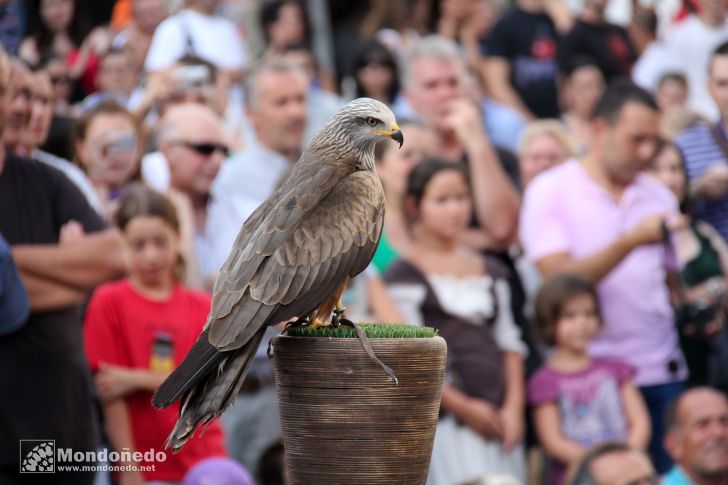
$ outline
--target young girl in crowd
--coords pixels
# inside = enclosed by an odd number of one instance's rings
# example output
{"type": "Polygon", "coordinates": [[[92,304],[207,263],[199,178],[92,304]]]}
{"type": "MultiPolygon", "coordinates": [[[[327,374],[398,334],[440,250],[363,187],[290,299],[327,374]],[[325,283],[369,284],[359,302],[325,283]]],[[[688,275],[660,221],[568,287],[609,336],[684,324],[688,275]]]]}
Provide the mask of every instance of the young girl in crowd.
{"type": "Polygon", "coordinates": [[[549,361],[530,378],[528,385],[528,400],[533,407],[536,432],[546,454],[553,460],[551,485],[562,484],[565,468],[576,461],[590,446],[609,441],[623,441],[636,449],[645,449],[650,435],[650,422],[646,407],[637,388],[631,380],[635,370],[623,363],[591,358],[588,353],[588,346],[600,330],[601,324],[599,304],[596,292],[592,284],[578,277],[570,275],[557,275],[544,283],[536,299],[536,318],[546,344],[553,345],[553,352],[549,361]]]}
{"type": "Polygon", "coordinates": [[[472,214],[471,197],[467,177],[460,165],[427,159],[415,167],[409,176],[405,202],[406,210],[413,220],[413,241],[403,257],[392,265],[385,275],[391,294],[404,318],[409,323],[435,327],[448,344],[447,371],[428,484],[433,485],[450,485],[476,479],[484,475],[510,475],[525,484],[525,465],[522,447],[524,390],[522,359],[525,347],[512,317],[508,284],[498,276],[505,271],[497,265],[497,261],[488,259],[460,242],[460,237],[468,227],[472,214]]]}
{"type": "Polygon", "coordinates": [[[130,185],[121,198],[116,220],[123,233],[130,276],[125,279],[100,286],[90,300],[85,319],[85,342],[86,352],[103,406],[109,440],[115,451],[125,449],[143,453],[149,450],[166,453],[166,460],[140,464],[155,466],[153,471],[129,472],[122,476],[122,483],[141,483],[145,481],[180,482],[189,468],[204,458],[224,455],[222,430],[215,421],[190,440],[180,452],[174,454],[162,448],[179,415],[178,404],[163,410],[155,410],[151,404],[152,393],[182,360],[197,338],[209,312],[211,300],[208,294],[190,290],[180,285],[179,223],[173,206],[165,196],[141,185],[130,185]]]}

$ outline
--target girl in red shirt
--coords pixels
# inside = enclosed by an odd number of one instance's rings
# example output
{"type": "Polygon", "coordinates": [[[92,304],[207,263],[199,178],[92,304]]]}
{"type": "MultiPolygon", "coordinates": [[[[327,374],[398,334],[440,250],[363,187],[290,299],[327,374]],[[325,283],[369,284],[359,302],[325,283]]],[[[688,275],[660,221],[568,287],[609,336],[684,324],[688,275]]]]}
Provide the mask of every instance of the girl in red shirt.
{"type": "Polygon", "coordinates": [[[179,482],[194,464],[208,456],[225,456],[222,429],[214,422],[190,440],[180,452],[174,454],[163,448],[179,414],[178,405],[161,410],[154,409],[151,404],[152,393],[182,360],[197,338],[209,312],[211,300],[209,294],[191,290],[180,285],[180,247],[179,224],[173,205],[165,196],[141,185],[131,185],[121,200],[117,215],[117,223],[123,233],[129,273],[126,279],[99,286],[90,300],[85,320],[85,349],[103,405],[109,441],[116,452],[128,449],[135,456],[129,464],[129,453],[109,465],[122,465],[121,484],[142,484],[146,481],[179,482]]]}

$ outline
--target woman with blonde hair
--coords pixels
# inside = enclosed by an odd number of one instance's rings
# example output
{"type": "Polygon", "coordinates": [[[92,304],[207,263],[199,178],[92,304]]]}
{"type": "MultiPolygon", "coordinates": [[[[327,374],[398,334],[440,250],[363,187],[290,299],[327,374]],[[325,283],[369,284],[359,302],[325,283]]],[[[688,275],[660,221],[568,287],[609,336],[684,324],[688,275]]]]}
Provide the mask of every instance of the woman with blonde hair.
{"type": "Polygon", "coordinates": [[[521,136],[519,147],[519,167],[521,182],[521,188],[525,189],[528,185],[538,174],[559,164],[574,156],[576,151],[573,141],[565,127],[560,121],[553,119],[545,119],[532,122],[527,125],[521,136]]]}

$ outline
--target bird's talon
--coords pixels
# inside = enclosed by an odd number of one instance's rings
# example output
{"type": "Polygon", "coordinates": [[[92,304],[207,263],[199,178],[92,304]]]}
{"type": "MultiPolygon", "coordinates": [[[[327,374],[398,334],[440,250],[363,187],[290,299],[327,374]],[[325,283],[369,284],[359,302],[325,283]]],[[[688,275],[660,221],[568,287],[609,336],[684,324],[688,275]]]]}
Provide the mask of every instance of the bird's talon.
{"type": "Polygon", "coordinates": [[[353,328],[356,330],[358,327],[350,320],[345,318],[341,318],[338,320],[338,324],[341,325],[353,328]]]}
{"type": "Polygon", "coordinates": [[[289,321],[285,324],[284,329],[284,331],[288,330],[290,327],[299,326],[307,326],[311,324],[310,318],[311,317],[307,316],[303,318],[298,317],[294,320],[289,321]]]}
{"type": "Polygon", "coordinates": [[[341,307],[333,309],[333,315],[331,320],[331,324],[335,327],[341,326],[342,322],[342,316],[347,308],[341,307]]]}

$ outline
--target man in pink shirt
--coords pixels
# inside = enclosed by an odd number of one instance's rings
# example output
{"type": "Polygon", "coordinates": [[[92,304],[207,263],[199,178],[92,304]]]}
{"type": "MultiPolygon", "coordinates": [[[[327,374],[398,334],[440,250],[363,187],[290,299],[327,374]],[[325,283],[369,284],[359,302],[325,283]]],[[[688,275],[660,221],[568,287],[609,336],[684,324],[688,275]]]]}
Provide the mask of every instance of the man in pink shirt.
{"type": "Polygon", "coordinates": [[[543,277],[559,272],[577,273],[598,284],[604,328],[591,349],[593,356],[616,358],[637,368],[636,380],[645,398],[652,418],[653,438],[650,444],[650,453],[660,473],[670,467],[670,459],[662,448],[663,417],[667,406],[681,390],[687,371],[679,345],[666,279],[667,266],[664,248],[661,243],[663,221],[672,230],[685,223],[678,214],[677,201],[668,190],[642,172],[656,152],[659,141],[659,110],[649,93],[626,81],[619,81],[609,87],[597,105],[593,117],[595,140],[583,160],[571,160],[546,172],[534,180],[525,193],[521,216],[520,235],[528,257],[535,262],[543,277]]]}

